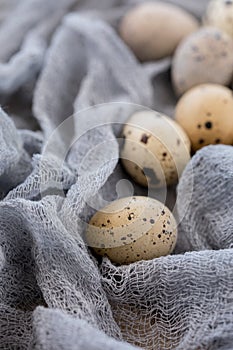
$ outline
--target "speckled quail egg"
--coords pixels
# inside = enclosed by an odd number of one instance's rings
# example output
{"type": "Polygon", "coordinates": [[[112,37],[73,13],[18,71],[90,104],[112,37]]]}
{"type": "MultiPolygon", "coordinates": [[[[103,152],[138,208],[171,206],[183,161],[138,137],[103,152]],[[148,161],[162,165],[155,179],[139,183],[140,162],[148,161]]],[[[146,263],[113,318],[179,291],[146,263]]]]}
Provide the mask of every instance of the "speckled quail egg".
{"type": "Polygon", "coordinates": [[[123,138],[124,140],[121,151],[121,161],[125,169],[136,182],[143,186],[150,188],[159,188],[171,185],[176,184],[179,178],[190,158],[190,142],[184,130],[173,120],[157,112],[146,110],[137,112],[130,117],[123,129],[123,138]]]}
{"type": "Polygon", "coordinates": [[[227,33],[233,38],[233,0],[213,0],[209,2],[206,13],[203,19],[203,24],[213,26],[219,28],[227,33]]]}
{"type": "Polygon", "coordinates": [[[146,2],[131,9],[123,18],[119,28],[119,34],[124,41],[141,61],[147,61],[160,59],[173,54],[177,46],[182,39],[197,29],[199,25],[197,20],[193,16],[182,9],[171,4],[165,4],[161,2],[151,3],[153,2],[146,2]]]}
{"type": "Polygon", "coordinates": [[[188,135],[191,141],[193,150],[195,151],[206,145],[223,143],[224,144],[231,144],[233,140],[233,95],[231,90],[225,87],[215,84],[204,84],[193,88],[182,96],[176,107],[175,118],[178,123],[182,126],[188,135]]]}
{"type": "Polygon", "coordinates": [[[227,85],[231,82],[233,73],[233,41],[229,35],[217,28],[209,27],[205,27],[191,35],[182,42],[177,49],[172,62],[172,79],[175,92],[179,95],[182,94],[194,86],[206,83],[214,83],[223,85],[227,85]]]}
{"type": "Polygon", "coordinates": [[[137,196],[133,197],[128,197],[119,199],[111,203],[101,210],[96,213],[91,219],[88,226],[86,234],[86,241],[88,245],[93,248],[96,253],[102,256],[107,256],[112,261],[119,264],[126,264],[135,262],[141,260],[147,260],[166,255],[172,252],[176,243],[177,235],[177,226],[176,221],[169,209],[160,202],[150,197],[137,196]]]}

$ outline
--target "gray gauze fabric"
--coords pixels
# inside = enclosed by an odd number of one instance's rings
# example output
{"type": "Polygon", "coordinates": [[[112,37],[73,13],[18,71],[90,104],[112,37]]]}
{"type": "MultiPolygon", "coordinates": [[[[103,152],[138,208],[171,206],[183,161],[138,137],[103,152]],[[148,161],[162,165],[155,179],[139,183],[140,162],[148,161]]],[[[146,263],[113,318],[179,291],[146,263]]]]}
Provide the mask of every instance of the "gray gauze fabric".
{"type": "MultiPolygon", "coordinates": [[[[214,349],[231,350],[233,346],[233,151],[231,146],[209,146],[196,153],[187,166],[177,188],[164,194],[158,191],[151,193],[157,198],[167,198],[166,202],[180,220],[178,241],[174,254],[149,261],[142,261],[126,266],[116,266],[107,259],[95,260],[83,239],[86,223],[94,212],[112,200],[128,195],[148,195],[146,191],[135,184],[125,173],[119,162],[119,138],[122,125],[133,112],[145,108],[153,108],[172,117],[176,101],[170,82],[170,58],[157,62],[140,64],[117,35],[116,28],[125,11],[140,1],[126,0],[32,0],[10,1],[0,0],[0,98],[2,105],[0,113],[0,303],[0,349],[72,350],[115,349],[214,349]],[[17,128],[12,120],[17,121],[17,128]]],[[[184,0],[171,0],[200,18],[208,1],[184,0]]]]}

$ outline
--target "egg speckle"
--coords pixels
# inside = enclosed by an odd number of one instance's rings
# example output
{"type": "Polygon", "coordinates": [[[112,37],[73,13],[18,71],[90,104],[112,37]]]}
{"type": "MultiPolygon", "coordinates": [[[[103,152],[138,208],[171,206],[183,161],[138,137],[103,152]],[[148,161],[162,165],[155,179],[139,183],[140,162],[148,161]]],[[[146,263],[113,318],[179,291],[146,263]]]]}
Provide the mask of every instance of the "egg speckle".
{"type": "Polygon", "coordinates": [[[119,29],[119,34],[125,42],[132,50],[138,58],[142,61],[157,60],[172,55],[179,42],[186,36],[197,29],[199,24],[193,16],[180,8],[171,4],[165,4],[161,2],[151,3],[153,2],[146,2],[133,8],[124,16],[119,29]]]}
{"type": "Polygon", "coordinates": [[[177,226],[176,221],[169,209],[160,202],[152,198],[139,196],[122,198],[111,203],[93,216],[89,223],[86,235],[87,244],[99,255],[106,256],[112,261],[119,264],[126,264],[135,262],[141,260],[147,260],[170,254],[173,250],[175,246],[177,237],[177,226]]]}
{"type": "Polygon", "coordinates": [[[226,144],[231,144],[233,140],[233,98],[232,91],[225,87],[215,84],[204,84],[193,88],[184,94],[176,106],[175,119],[184,129],[188,135],[191,141],[193,152],[209,144],[217,144],[221,143],[226,144]]]}
{"type": "Polygon", "coordinates": [[[178,47],[175,53],[172,64],[172,80],[174,89],[177,95],[181,95],[193,87],[205,83],[214,83],[223,85],[227,85],[232,81],[233,67],[233,40],[229,35],[217,28],[209,27],[205,27],[194,33],[185,39],[178,47]]]}
{"type": "Polygon", "coordinates": [[[124,140],[124,144],[121,150],[121,162],[126,170],[136,182],[146,187],[155,188],[159,188],[177,183],[179,177],[190,158],[190,142],[186,134],[178,124],[169,118],[154,111],[142,111],[136,113],[130,117],[123,129],[124,140]]]}
{"type": "Polygon", "coordinates": [[[209,2],[206,13],[204,17],[203,22],[205,25],[213,26],[219,28],[224,31],[228,34],[233,38],[233,1],[231,0],[213,0],[209,2]]]}

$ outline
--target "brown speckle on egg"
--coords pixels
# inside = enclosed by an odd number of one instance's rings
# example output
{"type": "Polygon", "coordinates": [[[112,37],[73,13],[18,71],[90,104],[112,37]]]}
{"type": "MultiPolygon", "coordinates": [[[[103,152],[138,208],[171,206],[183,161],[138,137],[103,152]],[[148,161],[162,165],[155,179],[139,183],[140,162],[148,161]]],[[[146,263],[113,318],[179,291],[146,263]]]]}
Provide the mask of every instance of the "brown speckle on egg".
{"type": "Polygon", "coordinates": [[[212,122],[209,122],[209,121],[205,123],[205,127],[208,129],[211,129],[212,127],[212,122]]]}
{"type": "Polygon", "coordinates": [[[150,136],[149,134],[149,136],[145,134],[143,134],[141,138],[141,142],[144,142],[142,143],[147,144],[148,140],[150,136]]]}

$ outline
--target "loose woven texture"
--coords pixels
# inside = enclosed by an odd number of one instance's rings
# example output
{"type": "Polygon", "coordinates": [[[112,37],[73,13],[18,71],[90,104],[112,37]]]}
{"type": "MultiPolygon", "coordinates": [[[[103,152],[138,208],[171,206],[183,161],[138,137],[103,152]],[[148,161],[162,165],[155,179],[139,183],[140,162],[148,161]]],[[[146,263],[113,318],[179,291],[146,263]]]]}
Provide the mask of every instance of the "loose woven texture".
{"type": "MultiPolygon", "coordinates": [[[[216,349],[229,350],[233,348],[233,222],[232,218],[233,162],[232,146],[210,146],[198,151],[186,168],[177,189],[177,211],[182,220],[179,227],[179,237],[175,253],[170,256],[119,267],[112,264],[109,260],[97,261],[84,243],[85,224],[94,212],[108,202],[130,193],[146,195],[146,191],[133,183],[118,163],[119,149],[117,139],[122,125],[131,113],[142,107],[154,108],[171,116],[176,102],[169,79],[170,60],[140,65],[111,26],[115,28],[125,10],[137,2],[128,0],[94,1],[49,1],[21,0],[16,9],[12,0],[8,5],[2,0],[0,6],[6,9],[1,18],[0,37],[2,69],[6,75],[5,82],[1,79],[0,88],[3,110],[15,92],[22,103],[31,99],[33,114],[43,131],[36,131],[28,117],[32,111],[21,105],[16,110],[23,112],[16,115],[0,112],[0,188],[2,200],[0,204],[0,349],[68,350],[73,349],[150,349],[216,349]],[[23,130],[17,129],[12,121],[22,119],[23,130]],[[22,66],[14,65],[14,60],[22,62],[22,66]]],[[[200,17],[207,1],[173,1],[200,17]]],[[[170,191],[168,203],[174,202],[174,192],[170,191]]]]}

